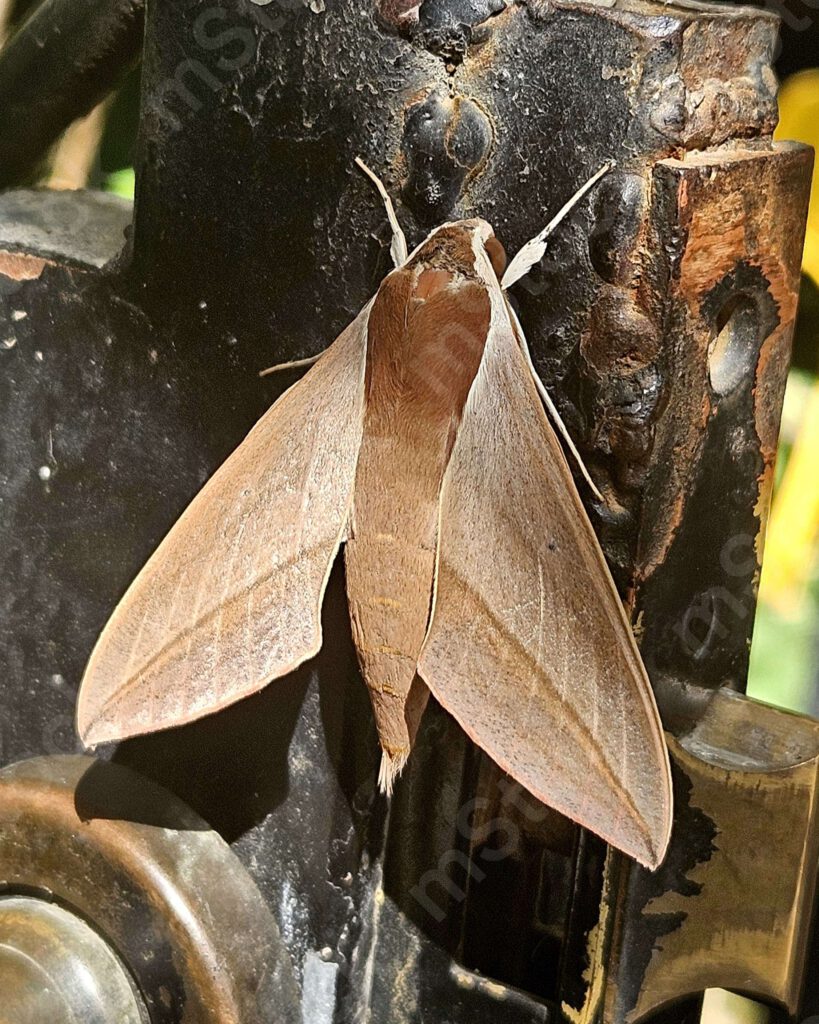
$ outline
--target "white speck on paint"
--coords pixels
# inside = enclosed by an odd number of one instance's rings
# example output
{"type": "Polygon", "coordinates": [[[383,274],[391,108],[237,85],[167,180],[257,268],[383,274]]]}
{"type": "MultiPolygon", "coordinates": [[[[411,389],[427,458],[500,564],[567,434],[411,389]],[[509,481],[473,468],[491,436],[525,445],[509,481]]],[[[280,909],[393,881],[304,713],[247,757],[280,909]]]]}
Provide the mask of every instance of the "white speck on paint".
{"type": "Polygon", "coordinates": [[[7,350],[10,350],[14,348],[16,344],[16,337],[10,337],[2,340],[2,347],[7,350]]]}
{"type": "Polygon", "coordinates": [[[34,354],[35,361],[42,363],[44,358],[42,351],[36,350],[34,354]]]}
{"type": "Polygon", "coordinates": [[[11,315],[14,322],[19,322],[27,317],[27,312],[22,310],[14,310],[11,315]]]}
{"type": "Polygon", "coordinates": [[[288,880],[284,879],[279,903],[280,911],[280,928],[285,944],[291,946],[295,940],[295,924],[296,900],[288,880]]]}
{"type": "Polygon", "coordinates": [[[38,477],[43,481],[47,481],[51,478],[52,474],[51,468],[47,465],[41,465],[38,470],[38,477]]]}

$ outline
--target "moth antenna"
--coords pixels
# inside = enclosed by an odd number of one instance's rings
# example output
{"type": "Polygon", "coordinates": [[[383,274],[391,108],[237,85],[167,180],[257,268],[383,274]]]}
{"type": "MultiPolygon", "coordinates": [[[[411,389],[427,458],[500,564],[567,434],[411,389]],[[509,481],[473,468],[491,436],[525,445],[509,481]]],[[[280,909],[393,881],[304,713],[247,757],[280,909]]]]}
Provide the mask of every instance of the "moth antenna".
{"type": "Polygon", "coordinates": [[[398,220],[392,201],[381,179],[357,156],[354,163],[371,179],[378,191],[385,205],[388,220],[392,230],[392,238],[390,250],[394,265],[399,268],[408,258],[408,248],[406,238],[398,220]]]}
{"type": "Polygon", "coordinates": [[[314,364],[320,357],[324,353],[319,353],[313,356],[286,362],[272,366],[259,372],[259,377],[263,377],[287,370],[310,366],[314,364]]]}
{"type": "Polygon", "coordinates": [[[525,243],[508,265],[501,282],[501,287],[505,290],[524,276],[542,259],[546,249],[546,239],[565,218],[568,214],[602,177],[614,168],[616,162],[610,161],[605,164],[581,186],[548,223],[540,233],[525,243]]]}
{"type": "Polygon", "coordinates": [[[380,791],[388,797],[392,795],[395,782],[402,772],[408,760],[408,752],[399,753],[394,757],[383,749],[379,772],[378,783],[380,791]]]}
{"type": "Polygon", "coordinates": [[[550,417],[563,438],[573,457],[583,477],[597,500],[605,505],[605,499],[593,480],[578,450],[553,401],[535,368],[527,341],[516,313],[507,300],[507,305],[513,321],[520,346],[538,392],[550,417]]]}

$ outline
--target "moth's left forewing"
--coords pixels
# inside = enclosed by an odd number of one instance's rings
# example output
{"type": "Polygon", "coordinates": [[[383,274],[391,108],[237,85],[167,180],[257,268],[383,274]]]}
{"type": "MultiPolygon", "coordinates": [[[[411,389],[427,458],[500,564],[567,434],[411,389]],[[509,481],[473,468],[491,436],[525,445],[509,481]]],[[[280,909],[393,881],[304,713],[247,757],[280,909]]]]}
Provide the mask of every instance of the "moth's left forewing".
{"type": "Polygon", "coordinates": [[[185,724],[248,696],[316,654],[321,644],[321,606],[329,572],[346,528],[362,431],[365,364],[370,303],[302,378],[275,403],[193,500],[126,592],[97,641],[84,675],[78,699],[76,727],[88,746],[185,724]]]}
{"type": "Polygon", "coordinates": [[[445,477],[441,501],[438,571],[434,607],[418,670],[434,695],[481,747],[530,792],[648,866],[655,867],[664,857],[670,834],[672,797],[668,756],[654,697],[611,576],[514,334],[503,295],[497,286],[492,288],[492,321],[483,360],[471,391],[445,477]]]}

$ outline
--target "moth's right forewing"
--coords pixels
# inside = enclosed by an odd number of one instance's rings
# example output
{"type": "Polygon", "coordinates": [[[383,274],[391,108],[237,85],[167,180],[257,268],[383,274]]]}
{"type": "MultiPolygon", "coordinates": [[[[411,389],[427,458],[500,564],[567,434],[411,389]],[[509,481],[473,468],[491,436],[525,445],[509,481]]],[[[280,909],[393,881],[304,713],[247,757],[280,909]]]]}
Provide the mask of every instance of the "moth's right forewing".
{"type": "Polygon", "coordinates": [[[192,502],[130,587],[97,642],[83,680],[77,710],[78,732],[87,745],[187,723],[250,694],[318,652],[321,642],[320,610],[327,577],[345,530],[362,431],[369,304],[308,373],[279,399],[192,502]]]}
{"type": "Polygon", "coordinates": [[[536,797],[553,806],[645,864],[655,867],[665,854],[671,823],[671,786],[668,756],[652,692],[604,558],[579,498],[555,434],[547,420],[509,319],[496,293],[492,325],[483,360],[471,392],[444,481],[442,496],[437,587],[429,630],[418,670],[434,695],[481,747],[536,797]]]}

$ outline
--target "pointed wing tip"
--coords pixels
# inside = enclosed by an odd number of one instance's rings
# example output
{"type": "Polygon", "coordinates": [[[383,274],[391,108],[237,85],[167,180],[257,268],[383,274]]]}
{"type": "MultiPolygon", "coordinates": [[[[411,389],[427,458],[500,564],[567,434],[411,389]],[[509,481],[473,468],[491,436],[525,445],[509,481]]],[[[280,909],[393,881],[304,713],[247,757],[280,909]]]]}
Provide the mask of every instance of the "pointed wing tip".
{"type": "Polygon", "coordinates": [[[665,859],[668,849],[670,836],[664,836],[662,840],[658,843],[647,837],[644,845],[641,849],[623,850],[644,868],[651,872],[657,871],[662,865],[665,859]]]}
{"type": "Polygon", "coordinates": [[[137,725],[133,722],[123,721],[104,707],[93,713],[84,712],[81,706],[78,710],[75,726],[81,742],[86,749],[93,750],[102,745],[116,743],[172,728],[187,723],[170,721],[166,723],[141,723],[137,725]]]}
{"type": "Polygon", "coordinates": [[[119,741],[126,738],[126,731],[117,727],[115,723],[105,716],[104,712],[93,714],[87,713],[80,704],[77,712],[75,725],[76,731],[83,746],[87,750],[92,750],[103,744],[119,741]]]}
{"type": "Polygon", "coordinates": [[[111,736],[109,737],[104,728],[100,727],[98,723],[93,722],[87,723],[78,721],[76,724],[76,731],[82,745],[85,750],[92,752],[99,746],[118,738],[111,736]]]}
{"type": "Polygon", "coordinates": [[[644,868],[652,872],[658,870],[662,865],[668,852],[671,836],[671,804],[664,809],[668,812],[660,822],[655,820],[650,822],[631,805],[621,806],[620,813],[606,821],[591,821],[587,815],[569,815],[577,824],[598,836],[611,847],[640,864],[644,868]]]}
{"type": "Polygon", "coordinates": [[[84,749],[93,750],[101,745],[122,741],[135,735],[140,731],[131,727],[121,714],[117,714],[110,696],[101,685],[99,676],[92,675],[90,663],[80,685],[75,714],[75,728],[84,749]]]}
{"type": "Polygon", "coordinates": [[[671,762],[668,745],[661,732],[663,772],[663,820],[662,827],[656,836],[648,837],[649,852],[648,863],[641,861],[645,867],[652,871],[656,871],[664,862],[668,852],[673,834],[675,801],[671,762]]]}
{"type": "Polygon", "coordinates": [[[652,872],[658,870],[664,862],[669,849],[673,826],[673,799],[671,794],[669,777],[669,786],[668,801],[665,808],[666,812],[661,828],[652,831],[645,822],[641,823],[646,826],[641,832],[639,845],[632,844],[633,848],[629,849],[615,842],[611,843],[634,859],[643,867],[652,872]]]}
{"type": "Polygon", "coordinates": [[[98,670],[93,655],[80,686],[75,715],[75,729],[84,747],[89,750],[103,744],[118,742],[185,726],[217,713],[257,693],[275,679],[288,675],[319,652],[322,645],[322,633],[319,615],[317,610],[314,642],[299,652],[298,656],[272,673],[265,672],[255,677],[244,687],[233,691],[222,699],[212,699],[206,703],[181,709],[177,706],[157,706],[155,701],[147,706],[145,688],[147,681],[155,683],[153,676],[149,680],[138,671],[126,676],[118,687],[112,688],[107,675],[102,669],[98,670]],[[134,689],[139,699],[123,698],[123,693],[128,694],[134,689]]]}

